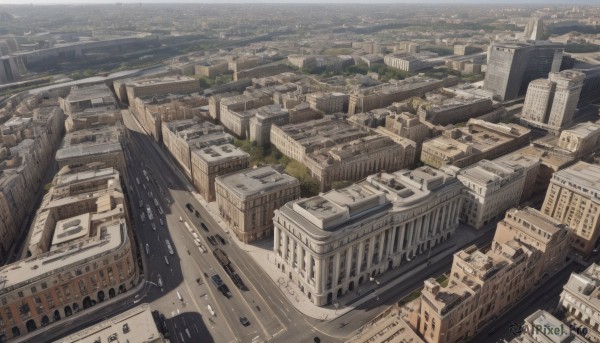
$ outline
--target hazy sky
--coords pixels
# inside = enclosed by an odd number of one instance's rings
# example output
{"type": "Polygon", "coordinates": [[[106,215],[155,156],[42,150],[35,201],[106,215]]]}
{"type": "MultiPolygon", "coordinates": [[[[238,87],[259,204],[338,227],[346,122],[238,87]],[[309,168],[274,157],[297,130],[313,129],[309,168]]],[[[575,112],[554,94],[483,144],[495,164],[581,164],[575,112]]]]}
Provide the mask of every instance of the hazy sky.
{"type": "Polygon", "coordinates": [[[559,4],[563,3],[568,4],[595,4],[597,0],[576,0],[572,1],[566,0],[140,0],[62,0],[2,0],[0,3],[5,4],[55,4],[59,3],[63,4],[67,3],[72,4],[106,3],[111,4],[118,2],[127,3],[220,3],[366,3],[440,3],[454,3],[458,4],[469,3],[504,4],[508,3],[515,4],[522,4],[529,3],[542,4],[546,3],[559,4]]]}

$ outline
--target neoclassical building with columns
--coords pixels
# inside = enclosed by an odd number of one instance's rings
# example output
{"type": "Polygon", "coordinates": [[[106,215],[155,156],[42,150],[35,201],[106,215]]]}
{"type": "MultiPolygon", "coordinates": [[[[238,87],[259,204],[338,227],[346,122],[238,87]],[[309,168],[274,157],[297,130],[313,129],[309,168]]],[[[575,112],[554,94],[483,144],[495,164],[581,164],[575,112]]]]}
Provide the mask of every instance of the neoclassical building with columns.
{"type": "Polygon", "coordinates": [[[373,174],[363,181],[342,189],[329,191],[318,196],[291,201],[274,212],[274,240],[275,262],[314,304],[321,306],[333,303],[340,297],[377,275],[389,269],[397,267],[452,236],[457,226],[462,202],[462,185],[455,176],[458,169],[453,167],[443,171],[428,167],[421,167],[414,170],[403,170],[391,174],[383,173],[373,174]]]}

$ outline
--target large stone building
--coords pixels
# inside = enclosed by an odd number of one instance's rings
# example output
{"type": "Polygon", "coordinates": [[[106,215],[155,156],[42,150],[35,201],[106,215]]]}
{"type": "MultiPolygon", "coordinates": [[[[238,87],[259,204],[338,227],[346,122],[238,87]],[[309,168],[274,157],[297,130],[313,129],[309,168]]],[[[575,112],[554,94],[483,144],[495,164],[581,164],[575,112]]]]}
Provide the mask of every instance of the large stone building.
{"type": "Polygon", "coordinates": [[[367,112],[379,108],[383,108],[391,105],[395,102],[403,101],[414,96],[421,97],[426,93],[435,89],[452,86],[458,84],[458,77],[450,76],[440,80],[415,76],[399,81],[376,86],[363,89],[349,97],[348,114],[352,115],[363,112],[367,112]]]}
{"type": "Polygon", "coordinates": [[[522,333],[507,343],[538,343],[542,342],[546,343],[586,343],[590,342],[584,336],[586,335],[580,335],[581,329],[577,327],[573,329],[565,324],[548,312],[542,310],[538,310],[525,319],[519,331],[515,330],[515,334],[520,332],[522,333]]]}
{"type": "Polygon", "coordinates": [[[547,32],[546,31],[545,26],[541,18],[536,17],[532,17],[526,25],[524,32],[524,38],[527,40],[531,40],[535,41],[542,40],[545,38],[547,32]]]}
{"type": "Polygon", "coordinates": [[[445,126],[451,124],[456,124],[468,121],[469,119],[477,117],[492,111],[492,101],[488,99],[475,98],[471,99],[460,99],[454,98],[438,105],[426,106],[422,106],[417,112],[419,118],[422,122],[426,121],[434,125],[438,125],[445,126]]]}
{"type": "Polygon", "coordinates": [[[399,113],[392,113],[385,118],[385,129],[397,135],[414,141],[417,145],[417,152],[420,153],[422,143],[428,138],[430,134],[428,126],[421,122],[417,115],[406,112],[399,113]]]}
{"type": "Polygon", "coordinates": [[[589,266],[581,273],[573,273],[563,288],[563,291],[560,296],[559,308],[563,310],[565,314],[565,322],[574,327],[583,329],[587,329],[586,342],[600,342],[600,305],[598,300],[600,296],[600,266],[594,263],[589,266]]]}
{"type": "Polygon", "coordinates": [[[462,199],[462,185],[455,177],[444,172],[427,167],[421,167],[414,170],[404,170],[390,174],[382,173],[369,176],[367,180],[339,190],[333,190],[311,198],[288,202],[275,212],[274,250],[276,263],[314,304],[321,306],[333,303],[344,294],[353,290],[371,277],[406,262],[452,236],[457,226],[462,199]]]}
{"type": "Polygon", "coordinates": [[[300,195],[300,184],[298,180],[288,175],[279,173],[268,165],[254,169],[247,169],[217,177],[215,181],[216,200],[219,212],[239,240],[245,243],[270,236],[273,230],[273,212],[287,202],[297,199],[300,195]]]}
{"type": "Polygon", "coordinates": [[[472,246],[455,254],[447,287],[443,287],[433,278],[426,281],[420,297],[420,314],[417,331],[427,343],[453,343],[463,340],[467,341],[494,321],[496,317],[508,310],[520,299],[535,287],[538,282],[564,264],[569,250],[569,232],[565,227],[532,209],[508,211],[505,225],[495,237],[490,249],[485,253],[472,246]]]}
{"type": "Polygon", "coordinates": [[[579,162],[572,166],[554,173],[547,191],[542,208],[542,212],[568,225],[573,231],[573,248],[584,255],[589,255],[596,246],[600,233],[600,166],[583,162],[579,162]]]}
{"type": "Polygon", "coordinates": [[[222,145],[211,145],[207,147],[198,149],[194,148],[191,151],[192,180],[195,187],[207,202],[214,201],[216,197],[215,190],[215,177],[245,169],[250,166],[250,155],[231,144],[224,144],[222,145]]]}
{"type": "Polygon", "coordinates": [[[131,240],[126,204],[118,171],[113,168],[100,168],[96,166],[85,166],[72,169],[64,167],[54,179],[53,186],[46,195],[32,225],[28,246],[30,257],[0,268],[0,279],[4,280],[0,293],[0,338],[10,339],[69,317],[74,314],[135,287],[139,281],[136,258],[135,245],[131,240]]]}
{"type": "Polygon", "coordinates": [[[548,73],[560,71],[563,55],[564,45],[559,43],[553,43],[545,41],[531,42],[493,42],[490,46],[488,53],[488,64],[484,82],[484,88],[493,92],[497,98],[504,101],[514,99],[525,94],[528,86],[531,81],[541,78],[547,78],[548,73]]]}
{"type": "MultiPolygon", "coordinates": [[[[506,210],[519,204],[525,185],[527,173],[527,169],[521,165],[517,164],[509,164],[497,161],[482,160],[460,171],[458,178],[465,186],[465,199],[461,213],[461,220],[469,225],[478,229],[492,222],[502,216],[506,210]]],[[[536,163],[532,168],[538,167],[536,163]]]]}
{"type": "Polygon", "coordinates": [[[377,172],[386,171],[391,172],[412,166],[415,160],[416,144],[408,139],[398,138],[394,139],[380,135],[372,135],[334,146],[322,148],[307,155],[303,162],[309,169],[312,176],[320,183],[321,191],[330,190],[336,181],[354,182],[364,178],[369,175],[377,172]]]}
{"type": "Polygon", "coordinates": [[[125,87],[127,95],[128,103],[133,103],[134,99],[138,97],[155,96],[169,94],[188,94],[200,92],[199,81],[191,77],[183,76],[169,76],[160,78],[146,79],[128,82],[125,87]]]}
{"type": "Polygon", "coordinates": [[[54,343],[78,343],[111,342],[111,340],[118,342],[125,341],[123,342],[163,343],[168,342],[159,332],[149,304],[143,304],[134,308],[128,310],[108,319],[53,342],[54,343]]]}
{"type": "Polygon", "coordinates": [[[587,158],[598,153],[600,150],[600,123],[586,122],[588,123],[580,123],[568,129],[562,130],[562,131],[558,139],[557,146],[566,151],[571,155],[577,158],[587,158]]]}
{"type": "Polygon", "coordinates": [[[565,70],[561,72],[553,72],[549,74],[548,79],[540,79],[532,81],[529,85],[526,96],[521,116],[522,120],[529,125],[551,130],[557,132],[566,126],[570,125],[578,103],[584,80],[585,74],[581,72],[573,70],[565,70]]]}
{"type": "Polygon", "coordinates": [[[414,72],[429,68],[431,68],[434,64],[427,60],[432,56],[421,56],[417,53],[407,53],[401,52],[384,56],[384,64],[390,67],[401,70],[409,72],[414,72]]]}
{"type": "Polygon", "coordinates": [[[531,131],[521,126],[514,124],[496,124],[476,119],[470,119],[464,127],[444,131],[443,135],[424,142],[421,153],[421,161],[436,168],[446,164],[463,168],[483,159],[493,159],[522,147],[528,143],[531,131]]]}
{"type": "Polygon", "coordinates": [[[121,113],[116,100],[111,90],[103,83],[102,84],[87,86],[76,86],[72,87],[67,97],[58,99],[61,106],[67,117],[64,124],[67,132],[86,129],[104,125],[115,125],[121,121],[121,113]]]}
{"type": "Polygon", "coordinates": [[[259,146],[268,146],[270,143],[270,134],[272,125],[276,125],[280,126],[289,124],[290,120],[290,115],[288,110],[276,104],[261,107],[248,111],[254,115],[249,122],[249,130],[250,132],[249,137],[251,141],[256,141],[259,146]]]}
{"type": "Polygon", "coordinates": [[[225,98],[222,98],[220,102],[219,120],[221,124],[231,132],[241,139],[245,139],[250,137],[250,119],[256,115],[256,111],[250,111],[260,107],[273,104],[272,96],[268,93],[264,92],[260,92],[252,95],[242,95],[225,98]]]}
{"type": "Polygon", "coordinates": [[[125,165],[122,146],[122,136],[123,132],[121,126],[102,126],[95,128],[71,132],[66,134],[60,147],[56,153],[55,159],[58,164],[59,168],[69,165],[85,165],[93,162],[100,163],[108,167],[114,167],[122,173],[125,171],[125,165]]]}
{"type": "Polygon", "coordinates": [[[335,92],[327,93],[319,92],[317,93],[310,93],[306,95],[306,100],[309,104],[312,109],[322,111],[326,114],[331,114],[344,112],[348,105],[349,96],[343,93],[335,92]]]}

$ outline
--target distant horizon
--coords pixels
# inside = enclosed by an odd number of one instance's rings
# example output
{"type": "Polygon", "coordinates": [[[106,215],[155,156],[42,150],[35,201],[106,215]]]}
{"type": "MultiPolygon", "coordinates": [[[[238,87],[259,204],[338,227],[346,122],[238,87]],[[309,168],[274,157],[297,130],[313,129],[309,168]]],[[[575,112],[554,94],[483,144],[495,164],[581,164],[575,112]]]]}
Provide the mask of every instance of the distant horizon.
{"type": "Polygon", "coordinates": [[[47,0],[8,0],[8,2],[3,2],[0,6],[5,5],[59,5],[94,4],[185,4],[292,4],[345,4],[349,3],[356,4],[454,4],[458,5],[465,4],[498,5],[598,5],[597,0],[577,0],[573,1],[559,0],[526,0],[525,2],[517,0],[509,0],[505,1],[497,0],[428,0],[424,1],[414,0],[329,0],[322,1],[318,0],[178,0],[173,2],[166,0],[145,0],[141,1],[131,0],[69,0],[65,1],[47,0]]]}

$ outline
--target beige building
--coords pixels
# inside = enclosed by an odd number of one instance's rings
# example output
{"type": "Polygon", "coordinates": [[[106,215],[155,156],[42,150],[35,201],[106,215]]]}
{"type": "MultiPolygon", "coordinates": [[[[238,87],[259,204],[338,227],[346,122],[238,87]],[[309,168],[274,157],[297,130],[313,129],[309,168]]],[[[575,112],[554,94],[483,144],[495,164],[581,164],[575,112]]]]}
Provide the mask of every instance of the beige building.
{"type": "Polygon", "coordinates": [[[252,169],[247,169],[217,177],[215,181],[216,200],[220,214],[232,230],[238,239],[246,243],[270,236],[273,230],[273,211],[290,201],[297,199],[300,195],[300,184],[298,180],[288,175],[279,173],[269,166],[252,169]]]}
{"type": "Polygon", "coordinates": [[[384,57],[384,64],[390,67],[401,70],[409,72],[415,72],[424,69],[429,68],[433,66],[433,64],[427,60],[431,56],[421,56],[417,53],[401,53],[403,52],[386,55],[384,57]]]}
{"type": "Polygon", "coordinates": [[[107,167],[114,167],[122,173],[126,170],[121,142],[123,132],[120,126],[105,126],[73,132],[66,134],[60,147],[56,153],[55,159],[58,164],[59,168],[69,165],[83,165],[91,163],[102,163],[107,167]]]}
{"type": "Polygon", "coordinates": [[[192,181],[195,187],[203,198],[208,202],[216,200],[215,187],[215,177],[249,168],[250,164],[250,155],[231,144],[224,144],[222,145],[212,145],[205,148],[191,150],[192,181]]]}
{"type": "Polygon", "coordinates": [[[280,105],[275,104],[261,107],[247,112],[254,113],[254,115],[249,122],[249,132],[250,130],[249,139],[252,141],[256,141],[259,146],[266,146],[270,145],[270,136],[271,128],[273,124],[280,126],[288,124],[290,120],[290,115],[287,109],[282,108],[280,105]]]}
{"type": "Polygon", "coordinates": [[[551,314],[543,310],[538,310],[526,318],[520,329],[521,334],[513,339],[509,343],[588,343],[589,341],[581,335],[581,331],[578,332],[576,327],[573,331],[567,324],[562,322],[551,314]]]}
{"type": "Polygon", "coordinates": [[[428,140],[423,143],[421,154],[421,161],[436,168],[446,164],[463,168],[483,159],[493,159],[513,151],[528,144],[531,131],[521,126],[514,124],[496,124],[476,119],[470,119],[465,127],[448,130],[441,136],[428,140]]]}
{"type": "Polygon", "coordinates": [[[524,172],[524,183],[519,204],[529,200],[535,191],[535,185],[542,166],[542,160],[537,157],[515,152],[500,157],[494,160],[493,161],[502,165],[506,165],[515,170],[522,168],[524,172]]]}
{"type": "Polygon", "coordinates": [[[353,182],[362,179],[371,174],[382,171],[393,172],[410,166],[414,163],[416,147],[415,143],[407,139],[398,138],[394,140],[381,135],[372,135],[330,147],[326,147],[306,155],[303,162],[309,169],[311,174],[320,184],[321,191],[330,190],[335,181],[344,181],[353,182]]]}
{"type": "Polygon", "coordinates": [[[430,135],[428,126],[421,122],[417,115],[406,112],[399,113],[393,113],[386,117],[385,122],[385,129],[397,135],[414,141],[417,145],[417,150],[420,154],[422,144],[430,135]]]}
{"type": "Polygon", "coordinates": [[[193,68],[196,75],[201,75],[212,79],[219,75],[226,74],[229,70],[229,62],[220,61],[210,65],[197,65],[193,68]]]}
{"type": "Polygon", "coordinates": [[[586,122],[588,123],[580,123],[568,129],[562,131],[558,139],[557,146],[569,152],[569,154],[577,158],[586,158],[593,154],[597,154],[600,150],[600,123],[586,122]]]}
{"type": "Polygon", "coordinates": [[[588,341],[595,343],[600,342],[600,266],[594,262],[581,273],[573,273],[563,288],[563,291],[560,296],[559,306],[565,313],[565,322],[575,327],[587,329],[587,335],[588,341]]]}
{"type": "Polygon", "coordinates": [[[372,277],[398,266],[427,251],[453,235],[457,226],[462,199],[462,185],[455,177],[444,172],[427,167],[421,167],[414,170],[403,170],[392,174],[382,173],[369,176],[367,180],[339,190],[333,190],[315,197],[288,202],[275,212],[274,250],[276,264],[284,273],[289,274],[291,279],[313,303],[320,306],[334,303],[345,294],[352,291],[372,277]]]}
{"type": "Polygon", "coordinates": [[[151,312],[150,304],[143,304],[112,317],[54,342],[55,343],[91,343],[106,342],[110,342],[113,336],[118,339],[116,341],[148,343],[164,343],[166,341],[159,332],[151,312]]]}
{"type": "Polygon", "coordinates": [[[188,94],[200,92],[199,81],[191,77],[183,76],[168,76],[166,77],[140,80],[136,81],[132,81],[126,84],[126,88],[128,103],[133,103],[134,99],[138,97],[153,96],[169,94],[188,94]]]}
{"type": "Polygon", "coordinates": [[[515,237],[511,238],[509,232],[497,233],[489,250],[485,253],[472,246],[455,254],[448,285],[443,287],[433,278],[426,281],[420,297],[421,305],[417,332],[428,343],[451,343],[469,340],[488,325],[492,325],[496,317],[508,310],[525,295],[556,266],[564,265],[569,249],[569,233],[567,229],[532,209],[508,211],[505,227],[500,232],[514,230],[515,237]]]}
{"type": "Polygon", "coordinates": [[[61,107],[66,114],[65,127],[67,132],[91,128],[103,125],[114,125],[122,120],[120,111],[116,100],[111,90],[104,84],[104,83],[96,85],[88,86],[76,86],[72,87],[67,97],[58,99],[61,107]]]}
{"type": "Polygon", "coordinates": [[[397,305],[393,305],[361,328],[355,336],[345,341],[345,343],[425,343],[412,329],[406,317],[397,305]]]}
{"type": "Polygon", "coordinates": [[[464,192],[465,196],[461,213],[461,220],[473,227],[479,229],[502,216],[506,210],[519,204],[525,187],[526,175],[526,168],[518,164],[509,164],[497,161],[482,160],[469,167],[462,169],[458,175],[458,178],[465,186],[464,192]]]}
{"type": "Polygon", "coordinates": [[[340,113],[343,112],[348,103],[349,97],[348,95],[342,93],[336,92],[326,93],[321,92],[317,93],[310,93],[306,95],[306,100],[309,104],[312,109],[322,111],[326,114],[340,113]]]}
{"type": "Polygon", "coordinates": [[[252,110],[264,106],[274,104],[270,94],[261,92],[251,95],[241,95],[221,99],[219,115],[221,124],[231,132],[240,138],[245,139],[250,137],[250,119],[257,113],[250,110],[252,110]]]}
{"type": "Polygon", "coordinates": [[[554,173],[549,185],[541,211],[546,214],[564,223],[573,230],[573,248],[585,255],[589,255],[596,246],[600,232],[600,166],[583,162],[579,162],[574,165],[554,173]]]}
{"type": "Polygon", "coordinates": [[[85,166],[72,169],[62,168],[53,181],[53,186],[45,196],[33,223],[28,244],[29,257],[0,268],[0,279],[4,280],[0,294],[0,339],[9,339],[24,335],[41,327],[63,321],[77,312],[89,309],[98,303],[115,297],[136,286],[139,281],[135,248],[130,239],[127,210],[118,172],[113,168],[85,166]]]}

